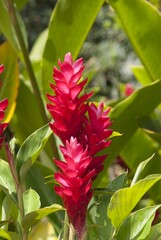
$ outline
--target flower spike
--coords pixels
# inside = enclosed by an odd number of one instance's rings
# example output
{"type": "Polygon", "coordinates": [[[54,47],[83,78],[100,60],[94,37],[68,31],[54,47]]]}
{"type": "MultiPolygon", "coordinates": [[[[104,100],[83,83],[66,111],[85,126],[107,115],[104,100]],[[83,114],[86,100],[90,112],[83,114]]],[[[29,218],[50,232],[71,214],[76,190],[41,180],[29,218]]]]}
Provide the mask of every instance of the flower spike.
{"type": "Polygon", "coordinates": [[[62,197],[65,206],[71,223],[72,223],[77,233],[78,239],[81,239],[85,229],[87,207],[93,195],[92,188],[92,183],[99,173],[103,168],[103,164],[108,154],[98,155],[98,153],[108,147],[112,143],[108,138],[112,135],[112,130],[109,128],[112,124],[108,115],[110,109],[104,110],[104,106],[102,102],[98,107],[92,103],[90,104],[85,102],[92,96],[92,93],[82,93],[87,80],[88,79],[82,80],[82,75],[84,68],[83,59],[81,58],[74,62],[71,53],[67,53],[64,58],[64,62],[58,61],[59,69],[55,67],[53,76],[55,83],[50,85],[54,92],[54,95],[47,95],[50,102],[47,104],[47,108],[55,122],[49,123],[52,130],[61,140],[63,145],[59,146],[64,158],[64,162],[56,159],[54,161],[57,166],[58,166],[59,170],[54,176],[58,184],[55,188],[55,192],[62,197]]]}

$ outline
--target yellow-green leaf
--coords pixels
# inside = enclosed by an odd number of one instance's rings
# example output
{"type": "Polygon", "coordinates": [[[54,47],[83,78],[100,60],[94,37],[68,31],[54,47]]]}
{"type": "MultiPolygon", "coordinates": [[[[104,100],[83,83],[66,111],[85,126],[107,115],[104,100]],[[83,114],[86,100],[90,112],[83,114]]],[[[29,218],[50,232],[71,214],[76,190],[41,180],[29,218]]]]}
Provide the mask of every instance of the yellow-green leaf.
{"type": "Polygon", "coordinates": [[[159,11],[151,4],[147,1],[143,0],[119,0],[117,1],[113,0],[109,0],[110,3],[120,19],[123,27],[131,42],[135,50],[143,64],[146,70],[153,81],[157,80],[161,78],[161,70],[160,66],[161,58],[161,46],[160,42],[161,36],[161,15],[159,11]]]}
{"type": "Polygon", "coordinates": [[[8,231],[5,230],[0,228],[0,237],[1,237],[8,240],[20,240],[20,236],[16,233],[8,231]]]}
{"type": "Polygon", "coordinates": [[[116,240],[122,240],[120,239],[129,240],[142,240],[146,238],[150,231],[152,222],[155,216],[156,210],[161,206],[159,205],[155,206],[152,206],[141,209],[133,213],[125,219],[125,220],[118,230],[116,237],[116,240]]]}
{"type": "Polygon", "coordinates": [[[23,225],[26,230],[28,229],[38,222],[38,221],[52,213],[60,210],[64,210],[64,209],[61,205],[57,204],[53,204],[53,205],[39,209],[35,211],[31,212],[24,217],[23,221],[23,225]]]}
{"type": "Polygon", "coordinates": [[[43,218],[45,219],[42,219],[39,223],[35,225],[29,235],[29,240],[37,240],[41,238],[41,239],[46,240],[58,240],[58,238],[56,236],[53,225],[50,222],[47,218],[43,218]]]}
{"type": "Polygon", "coordinates": [[[62,1],[58,1],[50,19],[48,37],[45,48],[43,56],[43,82],[44,94],[50,90],[48,82],[52,77],[52,71],[53,65],[57,63],[58,58],[63,59],[65,54],[70,51],[72,54],[74,59],[76,58],[84,41],[101,7],[105,0],[93,0],[95,1],[87,0],[83,0],[79,1],[73,0],[64,0],[62,1]]]}
{"type": "Polygon", "coordinates": [[[129,215],[132,210],[140,200],[145,193],[158,181],[161,179],[161,175],[159,174],[152,174],[154,175],[149,175],[149,176],[139,181],[131,187],[122,189],[117,191],[111,198],[111,200],[108,207],[108,216],[111,220],[114,227],[117,228],[118,228],[124,219],[129,215]]]}
{"type": "Polygon", "coordinates": [[[23,193],[24,209],[25,214],[29,214],[29,213],[34,211],[40,208],[41,203],[40,202],[40,198],[36,191],[32,189],[30,189],[28,190],[23,193]]]}
{"type": "Polygon", "coordinates": [[[3,98],[8,98],[9,104],[6,110],[5,118],[4,120],[5,122],[9,122],[11,119],[13,115],[16,105],[16,100],[18,93],[19,82],[19,78],[18,59],[17,55],[15,51],[9,43],[10,42],[6,42],[1,45],[0,46],[0,64],[3,64],[5,68],[4,72],[0,75],[1,84],[0,91],[0,100],[5,99],[3,98]]]}

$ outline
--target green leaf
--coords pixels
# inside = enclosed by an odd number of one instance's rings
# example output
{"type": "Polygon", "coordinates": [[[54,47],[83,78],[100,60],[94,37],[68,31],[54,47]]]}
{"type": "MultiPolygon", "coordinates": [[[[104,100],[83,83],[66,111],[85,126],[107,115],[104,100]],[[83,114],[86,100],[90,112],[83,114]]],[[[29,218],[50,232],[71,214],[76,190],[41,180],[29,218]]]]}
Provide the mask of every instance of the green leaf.
{"type": "MultiPolygon", "coordinates": [[[[143,159],[147,159],[155,153],[155,154],[152,161],[150,161],[148,165],[146,167],[143,174],[145,176],[149,175],[149,172],[146,172],[148,168],[150,168],[152,164],[156,165],[158,164],[160,160],[159,160],[157,152],[158,152],[158,144],[151,139],[145,132],[143,129],[138,128],[137,130],[129,140],[128,142],[121,152],[121,156],[125,161],[129,167],[131,169],[135,172],[138,166],[143,160],[143,159]],[[138,150],[138,146],[140,146],[139,148],[139,152],[138,150]],[[133,154],[131,153],[135,152],[135,154],[133,154]],[[146,152],[145,150],[146,148],[146,152]]],[[[158,166],[154,169],[153,170],[155,171],[150,172],[150,174],[155,173],[160,173],[161,168],[158,167],[158,166]],[[157,168],[160,171],[156,171],[157,168]]]]}
{"type": "Polygon", "coordinates": [[[127,187],[128,181],[127,176],[127,172],[124,173],[120,175],[108,184],[107,189],[111,189],[112,191],[116,191],[122,188],[123,188],[127,187]]]}
{"type": "Polygon", "coordinates": [[[4,239],[11,240],[20,240],[20,236],[16,233],[8,231],[5,230],[0,228],[0,237],[3,237],[4,239]]]}
{"type": "Polygon", "coordinates": [[[132,187],[138,180],[145,167],[150,160],[154,157],[154,153],[151,157],[144,161],[140,163],[136,171],[132,181],[131,184],[132,187]]]}
{"type": "MultiPolygon", "coordinates": [[[[0,0],[0,14],[1,18],[0,25],[0,29],[5,36],[6,38],[10,43],[18,56],[23,60],[23,55],[21,54],[21,50],[16,33],[13,26],[13,22],[11,19],[11,13],[12,15],[8,2],[6,1],[0,0]]],[[[27,36],[25,26],[23,21],[19,13],[18,13],[15,8],[15,11],[17,18],[18,23],[20,28],[22,32],[22,35],[24,39],[26,45],[27,47],[27,36]]]]}
{"type": "Polygon", "coordinates": [[[14,181],[10,170],[9,164],[3,160],[0,160],[0,187],[6,194],[14,199],[15,189],[14,181]]]}
{"type": "Polygon", "coordinates": [[[134,75],[139,82],[144,86],[145,86],[152,82],[152,81],[149,75],[143,66],[132,66],[131,68],[133,72],[134,75]]]}
{"type": "MultiPolygon", "coordinates": [[[[41,203],[42,207],[44,207],[52,205],[53,203],[62,204],[62,202],[60,198],[55,192],[53,188],[53,184],[45,184],[45,181],[44,176],[47,176],[53,174],[53,172],[51,169],[44,166],[39,162],[35,162],[35,163],[32,167],[28,173],[26,177],[26,181],[27,185],[31,187],[36,190],[36,191],[41,197],[41,203]]],[[[60,211],[59,211],[54,214],[50,216],[51,220],[55,223],[54,228],[58,235],[63,226],[63,224],[60,220],[60,219],[64,219],[64,213],[60,211]]]]}
{"type": "Polygon", "coordinates": [[[39,221],[39,220],[52,213],[60,210],[64,210],[64,209],[61,205],[55,204],[52,205],[48,207],[45,207],[32,212],[31,212],[25,216],[22,223],[23,223],[23,227],[27,230],[39,221]]]}
{"type": "Polygon", "coordinates": [[[40,208],[41,204],[40,202],[40,198],[38,194],[32,189],[30,189],[26,191],[23,194],[23,196],[25,215],[36,210],[40,208]]]}
{"type": "Polygon", "coordinates": [[[90,227],[92,225],[96,226],[94,228],[94,233],[91,234],[90,231],[89,230],[88,237],[88,238],[93,236],[92,234],[97,235],[100,240],[104,240],[106,235],[106,239],[111,239],[114,229],[112,225],[110,220],[107,215],[107,207],[110,201],[111,197],[114,193],[116,191],[121,188],[123,188],[127,186],[127,173],[125,173],[121,175],[108,184],[107,188],[101,189],[94,189],[95,202],[89,207],[89,213],[88,222],[90,223],[90,227]],[[99,193],[99,197],[98,195],[99,193]]]}
{"type": "Polygon", "coordinates": [[[118,190],[127,186],[128,182],[127,176],[127,172],[126,172],[122,174],[109,183],[107,187],[105,188],[95,188],[94,190],[94,194],[104,194],[111,195],[118,190]]]}
{"type": "Polygon", "coordinates": [[[16,142],[16,138],[13,137],[9,143],[9,147],[12,154],[14,157],[15,152],[16,142]]]}
{"type": "MultiPolygon", "coordinates": [[[[95,218],[92,216],[95,216],[95,210],[94,212],[92,208],[92,211],[89,213],[88,213],[87,217],[88,215],[87,222],[87,238],[88,240],[99,239],[100,236],[99,235],[98,227],[95,222],[96,221],[91,218],[95,218]]],[[[61,237],[58,238],[61,239],[61,237]]]]}
{"type": "Polygon", "coordinates": [[[35,102],[35,97],[33,93],[27,85],[22,81],[20,82],[19,93],[17,99],[17,103],[14,115],[10,124],[15,134],[15,136],[19,141],[20,145],[21,144],[25,141],[27,137],[39,128],[43,126],[43,122],[42,117],[40,113],[39,108],[36,101],[35,102]]]}
{"type": "Polygon", "coordinates": [[[146,129],[144,129],[145,133],[150,136],[150,137],[156,141],[160,144],[161,144],[161,133],[160,133],[146,129]]]}
{"type": "Polygon", "coordinates": [[[36,131],[28,137],[19,150],[17,154],[17,166],[20,171],[20,173],[21,177],[25,177],[24,176],[35,161],[43,148],[45,145],[52,132],[48,125],[48,124],[44,126],[36,131]]]}
{"type": "Polygon", "coordinates": [[[149,134],[149,136],[160,144],[161,144],[161,128],[160,113],[155,116],[151,117],[143,117],[138,119],[137,122],[139,126],[139,127],[143,129],[148,136],[149,134]]]}
{"type": "MultiPolygon", "coordinates": [[[[89,0],[82,0],[78,2],[74,0],[65,0],[63,1],[57,1],[57,3],[50,20],[49,27],[48,37],[45,48],[43,56],[43,74],[42,79],[50,80],[52,77],[52,73],[53,65],[57,65],[58,57],[62,60],[67,52],[71,52],[74,59],[76,58],[84,41],[101,7],[105,0],[97,0],[93,1],[89,0]]],[[[44,93],[49,92],[49,85],[47,80],[42,82],[44,90],[44,93]]]]}
{"type": "Polygon", "coordinates": [[[0,227],[1,227],[8,224],[10,221],[11,220],[3,220],[5,221],[0,221],[0,227]]]}
{"type": "Polygon", "coordinates": [[[145,193],[158,181],[161,179],[161,175],[159,174],[152,174],[154,175],[149,175],[149,176],[137,182],[137,183],[130,187],[119,190],[116,192],[114,194],[111,198],[111,200],[108,207],[108,215],[111,220],[114,227],[116,228],[120,227],[119,226],[125,218],[129,215],[132,210],[137,204],[145,193]]]}
{"type": "MultiPolygon", "coordinates": [[[[154,157],[153,158],[146,166],[144,170],[141,175],[141,179],[142,178],[150,174],[156,174],[156,173],[160,174],[161,172],[161,167],[160,163],[161,159],[160,151],[160,147],[157,142],[156,142],[150,137],[146,134],[144,130],[139,128],[129,141],[127,143],[125,147],[121,153],[121,156],[125,161],[131,170],[134,172],[136,171],[137,167],[142,160],[147,158],[153,154],[155,153],[154,157]],[[139,147],[139,152],[138,149],[138,145],[139,147]]],[[[161,197],[159,193],[158,195],[158,189],[159,189],[161,185],[161,181],[159,181],[150,191],[151,196],[154,201],[159,204],[161,201],[161,197]]]]}
{"type": "MultiPolygon", "coordinates": [[[[44,52],[45,44],[47,39],[48,33],[48,29],[45,29],[44,31],[40,33],[40,34],[36,40],[36,41],[32,48],[30,52],[30,59],[33,61],[37,61],[42,60],[43,52],[44,52]]],[[[40,67],[40,64],[39,65],[40,67]]]]}
{"type": "Polygon", "coordinates": [[[158,224],[157,224],[153,226],[152,227],[150,233],[146,239],[147,240],[161,240],[161,223],[160,223],[158,224]]]}
{"type": "Polygon", "coordinates": [[[45,181],[46,179],[45,184],[53,183],[51,184],[57,184],[57,181],[54,179],[53,174],[52,175],[46,176],[45,179],[45,181]]]}
{"type": "Polygon", "coordinates": [[[152,0],[148,1],[150,2],[156,7],[159,9],[160,9],[160,0],[152,0]]]}
{"type": "Polygon", "coordinates": [[[8,6],[7,1],[1,0],[0,1],[0,14],[1,18],[0,25],[0,29],[9,41],[13,47],[16,51],[18,53],[20,49],[16,35],[13,27],[12,24],[8,10],[8,6]]]}
{"type": "Polygon", "coordinates": [[[11,200],[9,196],[6,196],[3,202],[2,207],[2,217],[1,221],[2,220],[0,224],[6,223],[5,224],[5,225],[3,229],[8,230],[8,223],[9,223],[12,217],[12,222],[13,220],[15,221],[17,220],[18,214],[18,208],[11,200]]]}
{"type": "MultiPolygon", "coordinates": [[[[104,179],[105,174],[109,165],[113,159],[115,159],[117,155],[119,155],[124,148],[127,147],[130,141],[134,135],[139,129],[136,121],[137,118],[142,117],[148,115],[153,112],[154,109],[160,104],[161,100],[161,96],[160,92],[161,86],[161,80],[158,80],[136,91],[130,96],[116,105],[112,110],[110,114],[110,117],[113,122],[112,129],[117,132],[123,133],[121,139],[116,137],[112,139],[112,143],[108,149],[107,148],[107,153],[109,153],[108,160],[104,164],[104,169],[96,181],[97,187],[99,183],[99,185],[103,186],[107,183],[107,179],[104,179]],[[151,96],[155,96],[152,101],[149,101],[151,98],[151,96]]],[[[144,153],[148,153],[144,159],[147,158],[155,152],[148,149],[144,153]]],[[[135,166],[136,167],[141,160],[139,157],[138,161],[135,166]]],[[[139,150],[138,153],[132,155],[137,156],[140,155],[139,150]]],[[[131,162],[131,158],[128,164],[132,163],[131,162]]],[[[145,150],[142,147],[141,150],[145,150]]],[[[135,144],[136,146],[136,141],[135,144]]]]}
{"type": "Polygon", "coordinates": [[[99,238],[100,240],[104,240],[106,235],[106,239],[110,239],[112,237],[114,229],[109,218],[107,216],[107,207],[109,203],[111,196],[111,194],[107,194],[109,195],[103,195],[96,198],[97,202],[96,207],[96,211],[94,215],[95,217],[95,221],[98,233],[99,233],[99,238]]]}
{"type": "Polygon", "coordinates": [[[0,99],[8,98],[9,104],[6,110],[4,121],[9,122],[11,119],[13,115],[16,105],[16,99],[18,94],[19,80],[19,74],[18,61],[17,63],[18,58],[13,47],[8,43],[10,42],[6,42],[0,45],[0,56],[1,62],[4,65],[5,69],[1,76],[2,85],[0,89],[0,99]],[[8,52],[10,53],[10,57],[8,57],[8,52]]]}
{"type": "Polygon", "coordinates": [[[29,0],[14,0],[14,2],[19,10],[20,10],[25,6],[28,1],[29,0]]]}
{"type": "Polygon", "coordinates": [[[154,218],[156,210],[161,206],[159,205],[157,206],[152,206],[141,209],[133,213],[125,219],[125,220],[121,225],[116,235],[116,240],[122,240],[120,239],[129,240],[139,240],[146,239],[146,238],[150,231],[152,222],[154,218]]]}
{"type": "Polygon", "coordinates": [[[36,240],[40,239],[45,240],[58,240],[58,239],[55,233],[55,230],[52,223],[51,222],[48,218],[45,218],[43,219],[36,224],[30,232],[28,236],[28,240],[36,240]]]}
{"type": "Polygon", "coordinates": [[[140,0],[135,0],[131,1],[127,0],[121,0],[117,1],[109,0],[110,3],[116,12],[120,19],[123,27],[127,34],[134,48],[142,62],[146,70],[153,81],[161,78],[161,70],[160,66],[161,58],[161,47],[160,43],[161,35],[161,16],[159,11],[151,5],[148,1],[140,0]]]}

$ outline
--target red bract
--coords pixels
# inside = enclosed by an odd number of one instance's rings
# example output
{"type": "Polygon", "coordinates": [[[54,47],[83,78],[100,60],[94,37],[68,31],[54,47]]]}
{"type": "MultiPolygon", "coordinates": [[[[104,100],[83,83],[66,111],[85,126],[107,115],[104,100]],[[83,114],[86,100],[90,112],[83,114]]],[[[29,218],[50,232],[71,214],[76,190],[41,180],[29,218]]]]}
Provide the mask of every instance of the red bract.
{"type": "MultiPolygon", "coordinates": [[[[2,121],[4,117],[4,110],[7,108],[8,104],[8,99],[3,99],[5,100],[0,101],[0,121],[2,121]]],[[[4,140],[4,138],[3,134],[5,129],[8,125],[8,123],[0,123],[0,149],[2,146],[2,144],[4,140]]],[[[0,73],[2,73],[4,69],[4,66],[2,65],[0,65],[0,73]]]]}
{"type": "MultiPolygon", "coordinates": [[[[107,154],[97,156],[97,153],[101,151],[107,147],[111,144],[111,140],[107,140],[107,138],[111,136],[112,132],[112,130],[107,128],[109,128],[110,127],[112,123],[107,115],[110,110],[110,108],[104,111],[103,110],[103,103],[102,103],[97,107],[92,103],[88,108],[88,116],[90,117],[85,117],[84,122],[84,127],[81,136],[82,141],[83,145],[88,145],[88,149],[89,153],[92,158],[92,160],[90,166],[90,170],[95,168],[95,174],[93,178],[93,180],[97,177],[98,173],[103,170],[103,163],[107,156],[107,154]]],[[[88,167],[86,171],[89,171],[88,167]]]]}
{"type": "Polygon", "coordinates": [[[0,65],[0,75],[4,70],[4,65],[0,65]]]}
{"type": "Polygon", "coordinates": [[[92,196],[91,188],[92,182],[91,180],[95,173],[95,170],[91,169],[86,175],[86,170],[91,162],[91,158],[86,147],[85,151],[82,146],[78,142],[76,138],[71,137],[70,142],[66,141],[66,145],[61,148],[65,161],[54,160],[56,164],[62,171],[55,174],[55,178],[60,185],[61,186],[55,186],[55,190],[57,194],[61,196],[64,202],[64,204],[67,209],[68,214],[71,221],[79,237],[82,235],[84,230],[86,213],[88,204],[92,196]]]}
{"type": "Polygon", "coordinates": [[[55,81],[55,84],[51,84],[51,88],[55,91],[55,96],[47,95],[47,96],[51,103],[47,104],[47,108],[51,114],[54,122],[49,124],[53,131],[61,140],[64,145],[60,147],[64,157],[64,161],[55,160],[56,165],[59,167],[60,171],[54,175],[60,186],[55,186],[56,193],[62,197],[65,206],[70,220],[76,231],[80,240],[85,228],[85,221],[88,204],[92,196],[92,191],[91,189],[93,180],[97,177],[98,173],[103,170],[103,163],[108,154],[98,155],[98,153],[109,146],[111,142],[108,138],[112,134],[112,130],[108,129],[111,124],[110,118],[107,115],[110,109],[103,110],[104,106],[102,102],[97,108],[94,104],[84,103],[91,97],[92,93],[87,94],[83,93],[80,95],[88,79],[81,80],[82,74],[84,67],[82,57],[75,62],[73,62],[71,54],[69,53],[65,55],[64,62],[59,62],[60,69],[54,68],[54,72],[53,77],[55,81]]]}
{"type": "Polygon", "coordinates": [[[84,67],[82,57],[75,62],[73,62],[72,57],[70,53],[65,55],[64,61],[62,64],[59,60],[59,63],[60,70],[54,67],[54,72],[53,77],[55,81],[55,85],[51,84],[51,88],[55,91],[55,95],[53,96],[47,94],[48,99],[51,101],[51,104],[47,104],[47,108],[54,119],[54,123],[51,123],[50,126],[54,133],[59,136],[59,137],[65,145],[66,140],[70,140],[70,136],[77,137],[82,125],[82,120],[87,110],[87,104],[83,103],[88,99],[89,99],[92,94],[93,93],[85,94],[79,98],[79,94],[82,90],[87,81],[87,79],[80,81],[84,67]]]}
{"type": "Polygon", "coordinates": [[[130,96],[134,91],[134,87],[131,85],[133,84],[127,83],[125,87],[124,94],[126,97],[130,96]]]}

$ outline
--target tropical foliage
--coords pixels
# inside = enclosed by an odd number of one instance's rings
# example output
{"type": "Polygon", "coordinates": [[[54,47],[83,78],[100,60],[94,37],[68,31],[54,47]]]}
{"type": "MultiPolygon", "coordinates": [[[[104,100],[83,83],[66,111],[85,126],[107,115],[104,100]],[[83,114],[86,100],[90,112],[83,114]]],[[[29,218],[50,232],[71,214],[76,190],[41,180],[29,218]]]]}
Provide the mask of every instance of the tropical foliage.
{"type": "Polygon", "coordinates": [[[38,36],[30,51],[27,37],[31,34],[27,30],[20,12],[25,7],[29,0],[0,0],[0,29],[3,41],[0,46],[0,153],[0,238],[9,240],[28,239],[36,240],[41,236],[43,240],[58,239],[68,240],[80,239],[145,240],[161,239],[160,220],[161,192],[161,102],[161,53],[160,49],[161,27],[160,1],[134,0],[111,0],[107,1],[99,0],[83,0],[79,1],[71,0],[61,0],[57,1],[48,22],[48,27],[38,36]],[[123,89],[119,86],[121,92],[120,97],[107,100],[107,96],[102,97],[91,84],[95,73],[92,68],[88,69],[89,81],[84,71],[83,58],[76,60],[80,54],[83,45],[101,9],[108,4],[108,11],[114,12],[140,61],[140,65],[130,67],[137,82],[136,87],[129,84],[123,89]]]}

